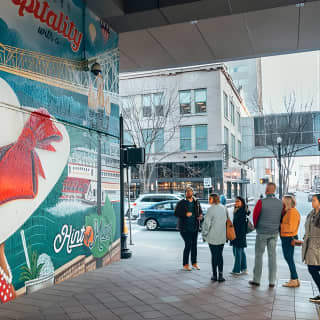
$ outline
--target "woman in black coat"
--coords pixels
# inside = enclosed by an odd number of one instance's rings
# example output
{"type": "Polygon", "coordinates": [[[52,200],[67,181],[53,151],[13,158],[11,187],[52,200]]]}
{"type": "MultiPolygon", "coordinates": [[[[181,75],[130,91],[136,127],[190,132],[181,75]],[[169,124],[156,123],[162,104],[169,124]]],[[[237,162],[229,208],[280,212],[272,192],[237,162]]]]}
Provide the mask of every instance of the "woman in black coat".
{"type": "Polygon", "coordinates": [[[247,248],[247,242],[246,238],[247,232],[247,217],[250,213],[247,208],[245,201],[242,197],[236,197],[234,212],[233,217],[233,223],[235,230],[236,235],[236,239],[230,242],[233,247],[233,253],[235,258],[233,270],[232,270],[231,274],[236,275],[247,274],[247,261],[245,251],[246,246],[247,248]]]}

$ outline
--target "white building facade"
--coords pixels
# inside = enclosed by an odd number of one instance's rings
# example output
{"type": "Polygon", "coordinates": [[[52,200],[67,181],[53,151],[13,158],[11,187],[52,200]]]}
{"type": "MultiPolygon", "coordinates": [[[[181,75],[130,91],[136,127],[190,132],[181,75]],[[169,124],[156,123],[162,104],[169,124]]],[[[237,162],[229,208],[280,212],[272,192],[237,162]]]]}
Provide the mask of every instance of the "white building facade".
{"type": "MultiPolygon", "coordinates": [[[[241,155],[242,139],[240,121],[241,117],[249,117],[250,115],[242,99],[226,69],[223,64],[210,64],[199,66],[152,71],[130,74],[120,74],[120,94],[123,99],[123,108],[128,112],[133,103],[135,108],[138,107],[141,130],[145,133],[154,129],[154,124],[158,117],[165,117],[166,111],[170,111],[164,128],[157,128],[159,134],[150,146],[145,146],[149,153],[148,160],[152,168],[152,175],[150,187],[151,191],[166,192],[182,192],[188,184],[193,186],[199,197],[205,197],[210,192],[224,193],[229,199],[237,195],[247,196],[248,186],[253,180],[253,171],[248,163],[244,163],[241,155]],[[211,178],[212,188],[204,188],[204,178],[211,178]]],[[[138,175],[133,174],[132,185],[138,190],[141,182],[138,175]]],[[[139,133],[137,128],[125,128],[131,137],[137,137],[139,133]]]]}

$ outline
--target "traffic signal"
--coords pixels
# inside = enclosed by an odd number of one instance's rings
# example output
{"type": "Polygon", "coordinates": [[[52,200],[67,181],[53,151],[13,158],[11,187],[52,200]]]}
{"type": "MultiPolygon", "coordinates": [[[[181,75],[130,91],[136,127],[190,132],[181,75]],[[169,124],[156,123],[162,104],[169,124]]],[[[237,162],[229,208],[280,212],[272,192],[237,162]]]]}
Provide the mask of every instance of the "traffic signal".
{"type": "Polygon", "coordinates": [[[269,183],[269,178],[260,178],[260,184],[265,184],[269,183]]]}
{"type": "Polygon", "coordinates": [[[318,149],[320,152],[320,138],[318,138],[318,149]]]}

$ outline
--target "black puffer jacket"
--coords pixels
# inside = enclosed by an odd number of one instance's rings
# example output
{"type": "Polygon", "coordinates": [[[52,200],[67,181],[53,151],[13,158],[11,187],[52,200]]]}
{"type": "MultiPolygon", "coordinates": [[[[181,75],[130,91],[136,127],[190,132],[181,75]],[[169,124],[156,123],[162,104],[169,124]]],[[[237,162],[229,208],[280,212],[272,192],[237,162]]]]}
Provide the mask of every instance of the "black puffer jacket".
{"type": "MultiPolygon", "coordinates": [[[[174,214],[178,219],[177,224],[177,230],[183,232],[187,231],[185,226],[187,218],[188,220],[189,218],[185,215],[188,211],[188,200],[184,199],[181,199],[177,204],[174,214]]],[[[195,213],[197,221],[198,231],[200,230],[200,222],[197,218],[201,215],[202,215],[202,211],[200,203],[195,197],[193,200],[195,203],[195,213]]]]}
{"type": "Polygon", "coordinates": [[[236,239],[232,241],[231,242],[230,244],[235,247],[242,248],[248,247],[247,246],[247,242],[246,238],[247,232],[247,217],[250,213],[244,207],[240,207],[234,214],[233,219],[233,223],[235,230],[236,235],[236,239]]]}

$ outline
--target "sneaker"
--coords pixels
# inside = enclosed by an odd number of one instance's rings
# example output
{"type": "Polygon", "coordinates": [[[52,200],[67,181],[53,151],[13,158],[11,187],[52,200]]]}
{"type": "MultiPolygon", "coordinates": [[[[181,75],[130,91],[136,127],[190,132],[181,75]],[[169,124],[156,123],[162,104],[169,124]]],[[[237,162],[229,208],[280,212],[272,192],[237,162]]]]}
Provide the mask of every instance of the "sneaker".
{"type": "Polygon", "coordinates": [[[320,295],[317,296],[313,298],[310,298],[309,301],[312,302],[316,303],[320,303],[320,295]]]}
{"type": "Polygon", "coordinates": [[[241,275],[248,275],[249,274],[248,270],[243,270],[242,272],[241,270],[241,275]]]}
{"type": "Polygon", "coordinates": [[[269,284],[269,288],[272,289],[275,287],[275,284],[269,284]]]}
{"type": "Polygon", "coordinates": [[[183,271],[192,271],[192,270],[188,264],[187,264],[183,266],[183,271]]]}
{"type": "Polygon", "coordinates": [[[200,270],[200,268],[197,263],[192,265],[192,269],[196,270],[200,270]]]}
{"type": "Polygon", "coordinates": [[[255,282],[253,281],[249,281],[249,284],[253,286],[258,286],[256,287],[260,286],[260,283],[255,282]]]}
{"type": "Polygon", "coordinates": [[[242,274],[240,273],[234,272],[230,272],[230,274],[234,276],[238,276],[242,274]]]}

